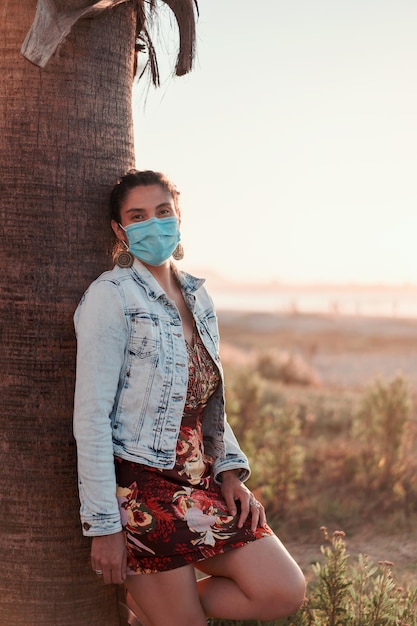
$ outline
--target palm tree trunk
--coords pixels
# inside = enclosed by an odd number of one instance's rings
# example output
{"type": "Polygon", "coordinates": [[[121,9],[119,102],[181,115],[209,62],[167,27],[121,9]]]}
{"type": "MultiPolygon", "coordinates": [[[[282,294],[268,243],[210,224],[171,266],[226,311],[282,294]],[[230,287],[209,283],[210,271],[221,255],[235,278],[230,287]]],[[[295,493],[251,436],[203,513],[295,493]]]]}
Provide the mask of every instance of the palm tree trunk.
{"type": "Polygon", "coordinates": [[[92,19],[80,20],[43,70],[24,59],[19,51],[35,15],[36,0],[14,1],[0,0],[1,55],[0,61],[0,227],[1,231],[0,268],[1,343],[0,356],[1,385],[0,562],[0,625],[5,626],[116,626],[119,622],[113,589],[104,588],[92,573],[89,562],[89,540],[82,537],[78,515],[75,450],[71,421],[76,347],[71,316],[84,289],[108,264],[109,230],[106,199],[114,178],[135,164],[131,112],[131,86],[136,16],[133,2],[127,2],[92,19]]]}

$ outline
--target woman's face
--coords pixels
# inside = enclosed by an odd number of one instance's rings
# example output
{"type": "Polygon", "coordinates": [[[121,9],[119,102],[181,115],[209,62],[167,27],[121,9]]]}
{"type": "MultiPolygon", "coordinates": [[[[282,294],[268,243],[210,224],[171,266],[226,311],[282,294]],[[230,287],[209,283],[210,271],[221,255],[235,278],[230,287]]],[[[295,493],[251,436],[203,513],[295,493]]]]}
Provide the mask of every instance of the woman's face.
{"type": "MultiPolygon", "coordinates": [[[[148,186],[139,186],[130,190],[123,203],[120,209],[120,224],[124,227],[134,223],[142,222],[154,217],[161,219],[174,216],[180,217],[175,207],[175,203],[171,194],[158,185],[150,185],[148,186]]],[[[116,221],[112,220],[111,225],[118,239],[126,241],[126,235],[124,231],[116,221]]]]}

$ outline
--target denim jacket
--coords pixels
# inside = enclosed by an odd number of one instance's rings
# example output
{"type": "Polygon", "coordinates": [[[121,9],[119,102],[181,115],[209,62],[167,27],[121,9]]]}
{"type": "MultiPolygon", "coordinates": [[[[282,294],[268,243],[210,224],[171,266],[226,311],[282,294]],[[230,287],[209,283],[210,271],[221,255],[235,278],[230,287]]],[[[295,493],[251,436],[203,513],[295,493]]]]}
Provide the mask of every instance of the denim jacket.
{"type": "MultiPolygon", "coordinates": [[[[136,259],[132,268],[116,268],[103,274],[93,282],[83,296],[74,316],[78,346],[74,412],[74,427],[78,456],[78,479],[83,533],[88,536],[111,534],[122,530],[116,495],[114,456],[160,469],[172,469],[175,463],[177,440],[185,404],[188,380],[188,360],[181,319],[175,303],[171,301],[146,267],[136,259]]],[[[198,333],[219,371],[222,380],[203,411],[203,434],[206,453],[214,458],[213,469],[215,480],[219,481],[219,474],[225,470],[240,469],[240,480],[246,480],[250,473],[248,462],[227,422],[225,413],[223,373],[218,353],[219,341],[217,321],[212,301],[203,285],[204,280],[175,270],[186,302],[193,315],[198,333]]]]}

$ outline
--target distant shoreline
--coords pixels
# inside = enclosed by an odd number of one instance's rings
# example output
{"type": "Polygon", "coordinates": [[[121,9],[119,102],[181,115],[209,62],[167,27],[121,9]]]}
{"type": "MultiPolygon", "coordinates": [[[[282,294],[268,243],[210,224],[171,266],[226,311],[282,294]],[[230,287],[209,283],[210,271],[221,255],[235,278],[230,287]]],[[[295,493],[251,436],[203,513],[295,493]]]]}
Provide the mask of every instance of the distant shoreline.
{"type": "Polygon", "coordinates": [[[207,284],[209,291],[213,298],[218,310],[230,310],[252,312],[262,312],[292,314],[323,314],[383,318],[387,317],[409,319],[417,318],[417,287],[407,287],[391,289],[387,287],[370,289],[349,287],[345,286],[337,288],[324,288],[318,287],[300,288],[293,286],[262,290],[259,285],[257,289],[245,288],[240,290],[237,286],[229,289],[213,287],[207,284]]]}
{"type": "Polygon", "coordinates": [[[314,281],[316,282],[290,281],[282,280],[278,278],[265,280],[260,279],[258,280],[251,279],[246,281],[234,279],[213,271],[208,268],[191,269],[191,273],[197,276],[205,278],[206,282],[210,289],[232,291],[230,290],[243,291],[249,290],[266,291],[294,290],[313,291],[334,291],[353,290],[365,292],[380,290],[395,292],[413,291],[417,292],[417,274],[415,283],[407,281],[390,283],[378,282],[342,281],[344,282],[326,282],[314,281]]]}
{"type": "Polygon", "coordinates": [[[392,292],[408,292],[413,291],[417,293],[417,283],[392,284],[372,283],[368,284],[356,283],[285,283],[272,281],[260,282],[242,282],[230,281],[223,279],[217,279],[213,280],[208,278],[206,282],[210,282],[215,289],[229,291],[242,291],[251,290],[264,292],[267,291],[277,292],[284,291],[327,291],[342,292],[346,291],[369,292],[379,291],[392,292]]]}

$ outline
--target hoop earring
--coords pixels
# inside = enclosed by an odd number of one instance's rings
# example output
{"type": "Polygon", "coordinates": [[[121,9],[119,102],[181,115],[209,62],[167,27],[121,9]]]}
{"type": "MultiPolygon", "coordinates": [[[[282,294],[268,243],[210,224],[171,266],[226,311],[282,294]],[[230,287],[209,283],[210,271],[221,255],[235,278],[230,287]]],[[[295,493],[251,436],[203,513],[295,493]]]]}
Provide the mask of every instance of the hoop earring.
{"type": "Polygon", "coordinates": [[[132,254],[129,250],[126,242],[122,241],[122,245],[124,245],[125,249],[120,251],[117,255],[115,261],[118,266],[122,268],[130,268],[133,264],[134,260],[134,256],[132,254]]]}
{"type": "Polygon", "coordinates": [[[182,260],[184,257],[184,249],[181,243],[178,243],[172,255],[175,260],[182,260]]]}

